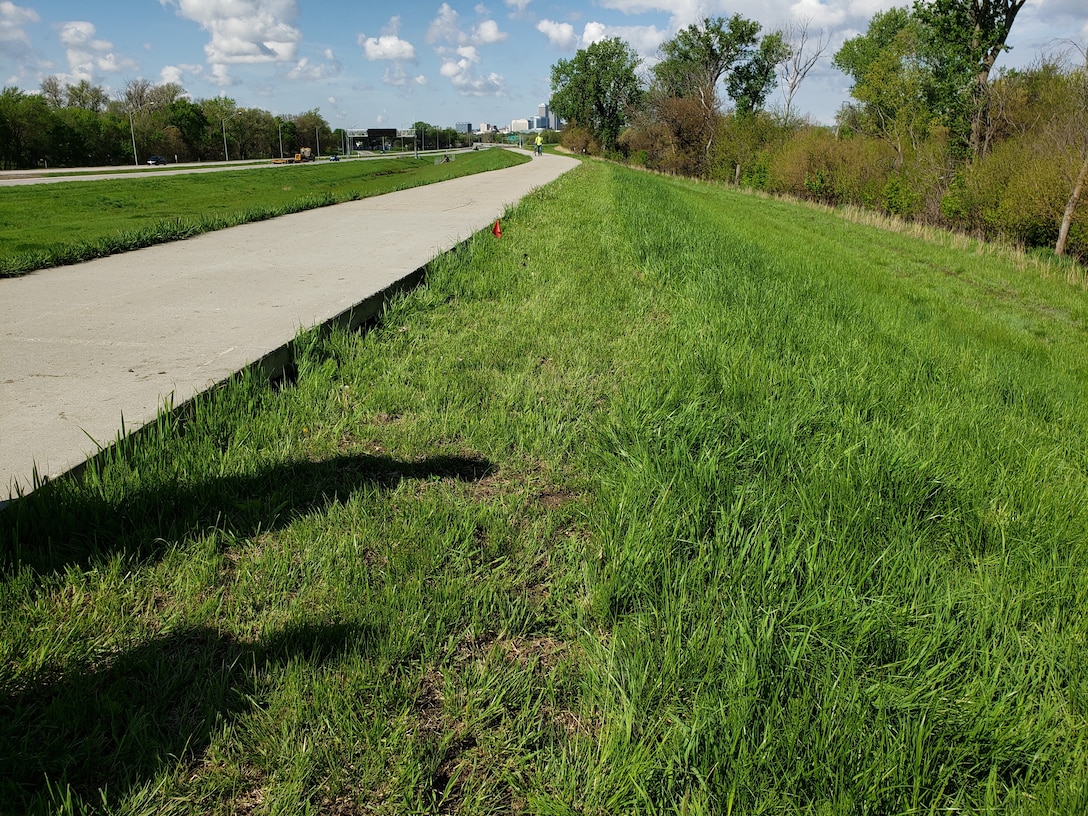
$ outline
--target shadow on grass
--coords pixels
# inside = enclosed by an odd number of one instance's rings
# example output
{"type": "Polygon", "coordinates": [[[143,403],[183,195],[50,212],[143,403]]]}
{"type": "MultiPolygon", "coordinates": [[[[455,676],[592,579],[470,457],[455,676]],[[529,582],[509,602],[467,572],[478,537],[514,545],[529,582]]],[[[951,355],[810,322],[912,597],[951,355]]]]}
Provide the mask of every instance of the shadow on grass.
{"type": "Polygon", "coordinates": [[[377,634],[367,625],[301,623],[288,626],[252,644],[243,643],[205,627],[180,629],[148,641],[99,664],[68,666],[52,674],[23,680],[13,688],[0,688],[0,813],[54,812],[68,798],[94,809],[106,791],[112,804],[122,800],[126,792],[143,785],[179,762],[198,762],[214,736],[229,721],[248,711],[258,690],[256,678],[266,669],[298,658],[317,664],[373,653],[377,634]]]}
{"type": "Polygon", "coordinates": [[[40,573],[62,570],[70,565],[86,567],[94,558],[119,553],[135,559],[154,559],[173,543],[211,528],[243,538],[286,526],[299,517],[348,500],[357,490],[394,488],[404,480],[433,481],[477,481],[494,472],[494,465],[481,456],[436,456],[416,461],[399,461],[387,456],[350,454],[319,461],[299,460],[286,462],[251,473],[188,480],[182,475],[130,489],[113,487],[118,496],[95,487],[61,479],[44,486],[0,513],[0,555],[5,571],[25,566],[40,573]]]}

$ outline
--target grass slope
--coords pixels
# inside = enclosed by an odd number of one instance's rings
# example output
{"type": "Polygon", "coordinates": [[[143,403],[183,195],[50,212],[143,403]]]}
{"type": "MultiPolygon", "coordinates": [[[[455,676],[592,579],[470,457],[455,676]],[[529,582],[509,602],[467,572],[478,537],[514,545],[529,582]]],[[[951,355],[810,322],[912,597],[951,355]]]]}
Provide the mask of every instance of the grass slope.
{"type": "Polygon", "coordinates": [[[0,227],[7,238],[0,244],[0,277],[24,274],[42,268],[80,262],[245,223],[515,165],[530,159],[503,149],[458,154],[455,161],[436,164],[434,157],[336,162],[120,180],[83,181],[0,188],[0,227]]]}
{"type": "Polygon", "coordinates": [[[78,485],[57,481],[0,515],[0,544],[7,560],[0,592],[0,812],[211,813],[1080,813],[1088,809],[1088,624],[1088,378],[1085,295],[999,261],[845,223],[829,214],[591,162],[532,195],[506,217],[501,240],[484,233],[432,265],[426,286],[393,304],[374,332],[311,340],[301,353],[297,382],[277,389],[251,375],[199,402],[183,424],[175,417],[78,485]]]}

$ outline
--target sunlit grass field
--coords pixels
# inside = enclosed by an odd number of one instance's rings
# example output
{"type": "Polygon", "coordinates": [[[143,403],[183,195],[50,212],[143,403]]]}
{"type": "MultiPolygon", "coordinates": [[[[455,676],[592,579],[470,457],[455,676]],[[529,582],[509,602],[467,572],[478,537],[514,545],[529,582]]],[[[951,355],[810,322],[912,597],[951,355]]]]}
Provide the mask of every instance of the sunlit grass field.
{"type": "Polygon", "coordinates": [[[1004,260],[849,223],[830,213],[590,162],[531,195],[504,217],[501,239],[486,231],[432,264],[424,286],[394,301],[369,333],[302,337],[295,379],[273,384],[251,373],[171,417],[74,484],[58,480],[0,514],[0,813],[57,813],[1024,814],[1088,813],[1088,302],[1084,291],[1004,260]]]}
{"type": "Polygon", "coordinates": [[[506,167],[529,160],[527,156],[495,149],[456,154],[454,161],[437,163],[434,156],[331,162],[116,180],[90,180],[0,188],[0,276],[23,274],[37,269],[78,262],[188,237],[208,231],[506,167]]]}

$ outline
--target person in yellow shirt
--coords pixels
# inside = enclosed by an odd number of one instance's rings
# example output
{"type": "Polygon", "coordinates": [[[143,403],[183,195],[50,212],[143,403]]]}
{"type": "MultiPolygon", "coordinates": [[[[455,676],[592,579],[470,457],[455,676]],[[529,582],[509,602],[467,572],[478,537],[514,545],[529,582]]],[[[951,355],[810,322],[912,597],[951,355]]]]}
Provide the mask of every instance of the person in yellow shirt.
{"type": "Polygon", "coordinates": [[[543,140],[542,135],[538,134],[535,140],[535,149],[534,151],[537,156],[542,155],[542,150],[543,140]]]}

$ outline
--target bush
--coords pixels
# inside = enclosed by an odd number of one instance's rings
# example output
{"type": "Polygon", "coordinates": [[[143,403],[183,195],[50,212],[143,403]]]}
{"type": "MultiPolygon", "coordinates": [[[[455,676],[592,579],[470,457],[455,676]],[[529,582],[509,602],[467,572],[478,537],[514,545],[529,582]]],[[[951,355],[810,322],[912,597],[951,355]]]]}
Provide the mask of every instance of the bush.
{"type": "Polygon", "coordinates": [[[741,184],[759,189],[767,189],[770,156],[778,151],[794,132],[793,128],[784,125],[772,115],[763,111],[741,117],[733,115],[724,117],[719,124],[708,168],[708,176],[716,180],[741,184]]]}
{"type": "Polygon", "coordinates": [[[589,130],[583,127],[575,125],[568,125],[561,133],[560,144],[576,154],[584,154],[599,155],[601,148],[599,142],[589,130]]]}
{"type": "Polygon", "coordinates": [[[796,133],[771,159],[769,184],[771,191],[819,200],[829,204],[853,204],[876,209],[883,204],[883,194],[895,156],[894,151],[883,142],[859,137],[840,139],[828,128],[810,127],[796,133]]]}
{"type": "Polygon", "coordinates": [[[883,195],[883,208],[887,213],[904,218],[911,218],[915,216],[920,204],[920,197],[912,187],[904,174],[897,173],[892,175],[884,186],[883,195]]]}
{"type": "MultiPolygon", "coordinates": [[[[1010,139],[998,144],[986,157],[965,169],[942,200],[941,210],[954,226],[994,238],[1000,238],[1028,248],[1053,246],[1056,241],[1061,220],[1071,186],[1063,165],[1061,154],[1035,135],[1010,139]]],[[[1079,241],[1084,230],[1083,219],[1076,226],[1079,241]]]]}

